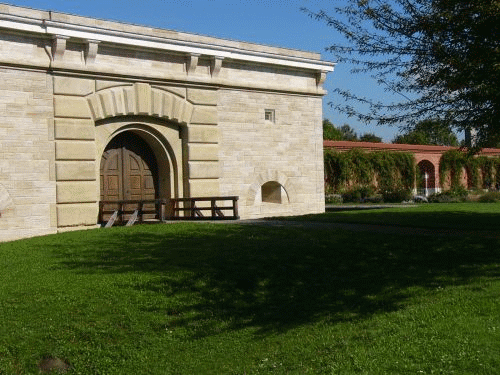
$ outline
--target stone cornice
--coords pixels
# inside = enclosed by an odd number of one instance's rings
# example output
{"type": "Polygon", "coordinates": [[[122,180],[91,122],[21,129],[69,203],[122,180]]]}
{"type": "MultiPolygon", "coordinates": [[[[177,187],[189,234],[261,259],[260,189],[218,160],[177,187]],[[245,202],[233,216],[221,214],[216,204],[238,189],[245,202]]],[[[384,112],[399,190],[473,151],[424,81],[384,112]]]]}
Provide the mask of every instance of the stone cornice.
{"type": "Polygon", "coordinates": [[[54,36],[63,37],[71,39],[119,45],[127,47],[161,50],[186,54],[190,56],[196,55],[213,57],[262,64],[278,65],[302,70],[311,70],[318,73],[321,81],[326,73],[334,70],[335,63],[322,61],[317,59],[270,52],[247,49],[219,44],[176,39],[171,37],[155,36],[141,33],[59,21],[50,20],[50,12],[48,18],[39,18],[0,13],[0,28],[54,36]]]}

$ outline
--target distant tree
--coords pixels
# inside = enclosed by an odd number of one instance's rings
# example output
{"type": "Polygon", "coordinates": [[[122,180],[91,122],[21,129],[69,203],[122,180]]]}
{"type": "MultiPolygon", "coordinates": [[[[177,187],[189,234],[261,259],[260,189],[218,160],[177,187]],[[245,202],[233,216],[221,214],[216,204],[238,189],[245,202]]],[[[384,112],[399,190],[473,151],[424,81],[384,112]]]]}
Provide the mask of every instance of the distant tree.
{"type": "Polygon", "coordinates": [[[324,118],[323,123],[323,140],[342,141],[357,141],[374,142],[378,143],[382,142],[382,138],[377,136],[373,133],[366,133],[359,137],[353,128],[349,125],[345,124],[340,127],[336,127],[330,120],[324,118]]]}
{"type": "Polygon", "coordinates": [[[323,122],[323,139],[326,140],[330,140],[337,141],[342,140],[342,135],[341,131],[332,124],[329,119],[324,119],[323,122]]]}
{"type": "Polygon", "coordinates": [[[438,120],[429,119],[417,123],[413,129],[406,132],[406,133],[396,136],[391,143],[404,144],[438,145],[447,146],[458,146],[459,144],[458,140],[455,134],[452,130],[451,127],[438,120]]]}
{"type": "Polygon", "coordinates": [[[382,138],[377,136],[373,133],[364,133],[359,139],[360,141],[367,142],[381,143],[382,142],[382,138]]]}
{"type": "Polygon", "coordinates": [[[473,131],[478,145],[497,144],[500,140],[500,0],[357,0],[331,3],[345,4],[333,9],[331,13],[306,11],[313,17],[324,22],[345,38],[345,42],[332,45],[327,48],[334,56],[336,61],[351,67],[353,72],[370,73],[384,87],[404,97],[400,102],[385,104],[379,98],[361,97],[343,88],[334,89],[333,93],[348,100],[345,104],[330,104],[337,110],[355,116],[362,121],[371,121],[387,125],[405,125],[410,129],[426,118],[435,118],[443,120],[447,130],[450,124],[457,131],[473,131]],[[369,107],[365,110],[356,108],[352,102],[359,102],[369,107]]]}
{"type": "Polygon", "coordinates": [[[342,135],[342,139],[340,140],[347,141],[358,141],[358,137],[357,134],[351,126],[347,124],[343,124],[339,129],[342,135]]]}

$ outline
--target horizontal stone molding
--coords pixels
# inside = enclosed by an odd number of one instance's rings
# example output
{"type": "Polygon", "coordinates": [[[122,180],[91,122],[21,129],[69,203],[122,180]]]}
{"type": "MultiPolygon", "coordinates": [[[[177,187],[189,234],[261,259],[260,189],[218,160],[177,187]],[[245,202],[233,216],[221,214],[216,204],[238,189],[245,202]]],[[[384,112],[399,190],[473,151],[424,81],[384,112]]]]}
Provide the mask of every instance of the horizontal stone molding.
{"type": "Polygon", "coordinates": [[[56,141],[56,153],[55,151],[56,160],[95,160],[96,156],[96,147],[95,142],[87,141],[68,141],[56,141]]]}
{"type": "Polygon", "coordinates": [[[57,219],[58,227],[83,226],[95,226],[97,221],[98,209],[98,203],[78,203],[76,204],[61,204],[57,205],[57,219]]]}
{"type": "Polygon", "coordinates": [[[56,12],[31,12],[31,14],[24,8],[10,6],[6,9],[1,11],[0,27],[33,33],[51,35],[58,44],[53,46],[54,54],[61,59],[67,46],[62,42],[69,39],[88,41],[97,41],[134,48],[161,50],[195,56],[200,55],[266,64],[286,66],[303,69],[322,71],[333,71],[334,63],[319,60],[319,54],[307,52],[220,39],[191,34],[152,29],[152,28],[99,20],[98,25],[94,19],[72,16],[56,12]]]}
{"type": "Polygon", "coordinates": [[[56,161],[56,181],[92,181],[96,180],[96,163],[93,161],[56,161]]]}
{"type": "Polygon", "coordinates": [[[57,188],[56,195],[57,203],[77,203],[96,202],[98,197],[97,196],[97,186],[95,181],[66,181],[64,182],[57,182],[57,188]]]}
{"type": "Polygon", "coordinates": [[[149,84],[141,83],[137,83],[132,86],[123,86],[105,89],[87,97],[87,100],[93,120],[97,121],[118,116],[133,115],[143,115],[157,117],[177,122],[181,124],[189,124],[193,113],[194,106],[183,98],[176,95],[170,92],[151,87],[149,84]]]}

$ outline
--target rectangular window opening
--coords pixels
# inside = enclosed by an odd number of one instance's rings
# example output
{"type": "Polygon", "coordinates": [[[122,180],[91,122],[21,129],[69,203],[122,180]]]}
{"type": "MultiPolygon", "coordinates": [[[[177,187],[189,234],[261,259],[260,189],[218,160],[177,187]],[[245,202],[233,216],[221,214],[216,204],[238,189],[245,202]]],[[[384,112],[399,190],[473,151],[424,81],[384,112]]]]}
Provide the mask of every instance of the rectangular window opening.
{"type": "Polygon", "coordinates": [[[265,112],[265,121],[266,121],[270,122],[275,123],[275,110],[269,109],[267,109],[263,112],[265,112]]]}

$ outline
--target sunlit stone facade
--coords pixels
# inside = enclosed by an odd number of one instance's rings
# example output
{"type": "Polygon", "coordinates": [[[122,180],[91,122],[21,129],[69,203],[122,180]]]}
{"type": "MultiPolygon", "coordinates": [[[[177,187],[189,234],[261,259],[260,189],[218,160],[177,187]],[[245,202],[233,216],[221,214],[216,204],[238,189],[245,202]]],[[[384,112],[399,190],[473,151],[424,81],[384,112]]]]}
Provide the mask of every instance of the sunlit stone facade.
{"type": "Polygon", "coordinates": [[[240,42],[4,5],[0,7],[0,241],[81,228],[96,228],[98,203],[102,196],[102,157],[107,147],[118,134],[129,132],[147,142],[158,164],[156,194],[160,198],[218,196],[238,196],[241,219],[324,211],[322,140],[322,85],[333,64],[321,61],[319,54],[240,42]]]}

